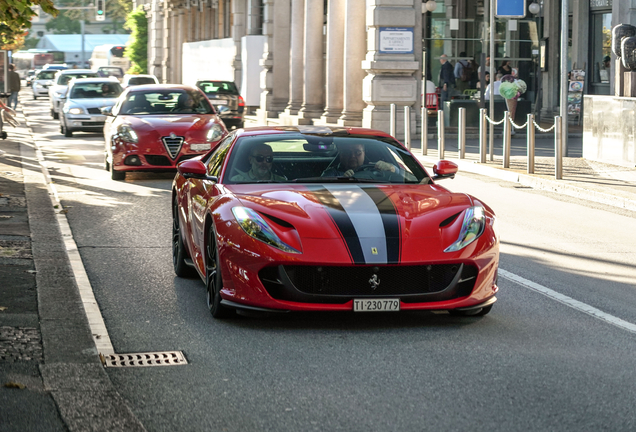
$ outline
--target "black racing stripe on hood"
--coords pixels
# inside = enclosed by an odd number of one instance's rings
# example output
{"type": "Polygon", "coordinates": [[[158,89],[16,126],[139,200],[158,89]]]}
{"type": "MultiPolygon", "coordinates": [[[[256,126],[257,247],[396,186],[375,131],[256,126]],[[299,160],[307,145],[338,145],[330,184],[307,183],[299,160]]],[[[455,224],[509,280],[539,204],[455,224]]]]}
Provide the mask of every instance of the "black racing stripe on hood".
{"type": "Polygon", "coordinates": [[[375,203],[380,213],[385,231],[387,251],[387,262],[391,264],[400,262],[401,243],[400,238],[401,229],[400,228],[400,219],[394,204],[386,193],[381,189],[377,187],[367,186],[360,187],[375,203]]]}
{"type": "Polygon", "coordinates": [[[323,186],[315,186],[309,185],[308,188],[325,208],[333,220],[340,232],[348,248],[350,257],[355,264],[364,264],[366,263],[360,242],[354,226],[345,210],[337,199],[323,186]]]}

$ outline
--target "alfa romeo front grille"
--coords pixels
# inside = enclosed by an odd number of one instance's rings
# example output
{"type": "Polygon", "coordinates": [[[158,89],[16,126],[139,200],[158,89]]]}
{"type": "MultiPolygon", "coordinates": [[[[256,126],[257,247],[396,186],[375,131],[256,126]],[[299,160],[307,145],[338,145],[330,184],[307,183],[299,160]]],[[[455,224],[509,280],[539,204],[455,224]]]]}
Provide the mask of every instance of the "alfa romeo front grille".
{"type": "Polygon", "coordinates": [[[162,137],[162,141],[164,145],[172,159],[176,158],[180,151],[184,141],[184,137],[169,136],[167,137],[162,137]]]}

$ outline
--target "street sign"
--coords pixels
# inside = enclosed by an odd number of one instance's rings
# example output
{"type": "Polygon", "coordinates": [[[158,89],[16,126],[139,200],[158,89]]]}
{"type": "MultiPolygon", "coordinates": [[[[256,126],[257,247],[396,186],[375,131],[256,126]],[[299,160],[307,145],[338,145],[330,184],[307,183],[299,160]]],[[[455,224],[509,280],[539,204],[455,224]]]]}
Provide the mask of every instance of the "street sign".
{"type": "Polygon", "coordinates": [[[527,6],[526,8],[526,0],[496,0],[496,16],[500,18],[524,18],[526,15],[527,6]]]}

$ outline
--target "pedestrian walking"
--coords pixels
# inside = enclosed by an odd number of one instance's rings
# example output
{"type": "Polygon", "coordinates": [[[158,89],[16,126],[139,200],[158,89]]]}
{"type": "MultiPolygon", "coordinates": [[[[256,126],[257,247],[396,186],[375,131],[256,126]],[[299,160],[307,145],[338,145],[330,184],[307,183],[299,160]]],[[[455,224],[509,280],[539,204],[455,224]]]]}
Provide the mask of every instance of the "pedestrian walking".
{"type": "Polygon", "coordinates": [[[440,70],[439,80],[438,84],[441,90],[440,93],[440,108],[443,109],[443,105],[445,101],[450,100],[450,96],[455,86],[455,79],[453,71],[453,65],[448,61],[448,57],[445,53],[440,56],[440,62],[442,66],[440,70]]]}
{"type": "Polygon", "coordinates": [[[15,70],[15,64],[9,64],[8,69],[8,88],[10,95],[8,102],[8,106],[13,108],[14,110],[17,108],[18,98],[18,94],[21,88],[21,83],[19,74],[15,70]]]}

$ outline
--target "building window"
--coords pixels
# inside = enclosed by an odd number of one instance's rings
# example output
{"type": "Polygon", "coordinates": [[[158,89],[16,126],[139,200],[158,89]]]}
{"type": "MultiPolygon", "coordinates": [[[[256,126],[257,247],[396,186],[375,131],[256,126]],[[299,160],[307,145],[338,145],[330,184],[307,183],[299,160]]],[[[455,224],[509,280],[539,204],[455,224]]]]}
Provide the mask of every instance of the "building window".
{"type": "Polygon", "coordinates": [[[612,14],[608,12],[592,13],[590,29],[591,33],[591,44],[590,60],[593,67],[591,68],[592,72],[591,86],[590,93],[595,94],[609,94],[610,74],[612,14]]]}

